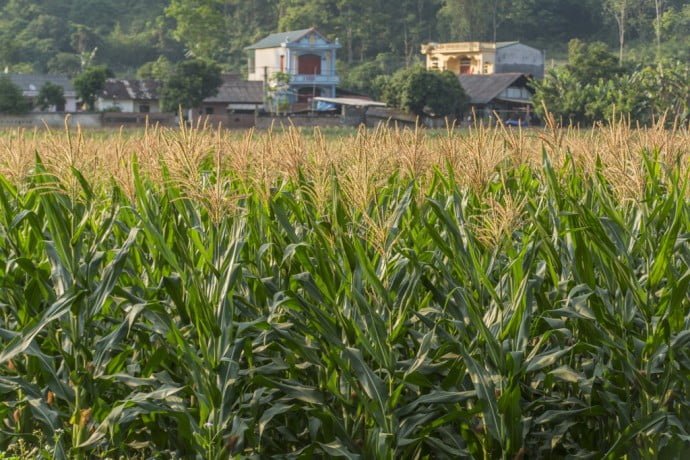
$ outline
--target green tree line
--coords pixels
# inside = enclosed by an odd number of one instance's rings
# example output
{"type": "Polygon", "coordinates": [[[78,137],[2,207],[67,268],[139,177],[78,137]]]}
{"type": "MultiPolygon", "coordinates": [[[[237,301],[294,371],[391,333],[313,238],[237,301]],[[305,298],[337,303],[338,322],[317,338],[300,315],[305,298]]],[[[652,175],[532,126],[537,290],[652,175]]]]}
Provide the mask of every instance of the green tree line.
{"type": "Polygon", "coordinates": [[[227,70],[242,70],[246,61],[244,47],[271,32],[315,26],[330,38],[338,38],[343,45],[339,58],[343,74],[359,81],[373,71],[391,71],[391,67],[409,66],[419,59],[419,44],[429,41],[469,40],[519,40],[547,51],[547,56],[565,56],[568,41],[575,38],[587,41],[601,40],[617,51],[622,42],[626,58],[645,60],[660,57],[690,60],[690,6],[686,0],[404,0],[396,2],[380,0],[0,0],[0,65],[3,70],[74,75],[91,64],[105,65],[119,74],[133,74],[143,66],[148,69],[162,58],[173,62],[192,56],[212,60],[227,70]]]}

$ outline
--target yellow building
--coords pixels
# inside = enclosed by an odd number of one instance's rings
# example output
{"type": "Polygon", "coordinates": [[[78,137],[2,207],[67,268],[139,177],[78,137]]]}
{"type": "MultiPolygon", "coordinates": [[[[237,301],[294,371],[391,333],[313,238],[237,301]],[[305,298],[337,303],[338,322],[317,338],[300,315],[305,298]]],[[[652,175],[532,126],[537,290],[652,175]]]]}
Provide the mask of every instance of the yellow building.
{"type": "Polygon", "coordinates": [[[541,51],[515,41],[516,42],[467,42],[445,43],[429,43],[421,46],[421,51],[426,57],[426,69],[431,70],[448,70],[458,75],[468,74],[481,75],[504,73],[521,73],[530,75],[536,78],[542,78],[544,74],[544,56],[541,51]]]}

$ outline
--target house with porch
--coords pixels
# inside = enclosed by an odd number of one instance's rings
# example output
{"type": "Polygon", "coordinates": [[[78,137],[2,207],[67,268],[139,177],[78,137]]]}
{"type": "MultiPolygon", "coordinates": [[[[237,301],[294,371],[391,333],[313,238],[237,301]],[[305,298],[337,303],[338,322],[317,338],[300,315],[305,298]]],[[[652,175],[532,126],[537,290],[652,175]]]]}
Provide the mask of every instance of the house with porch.
{"type": "Polygon", "coordinates": [[[445,43],[429,43],[421,46],[421,51],[426,57],[426,69],[431,70],[448,70],[458,75],[486,75],[508,73],[520,73],[530,75],[534,78],[541,79],[544,75],[544,55],[542,51],[523,44],[517,41],[510,42],[467,42],[445,43]]]}
{"type": "Polygon", "coordinates": [[[272,34],[245,48],[248,53],[248,80],[265,82],[268,92],[277,80],[284,79],[284,87],[279,88],[280,96],[285,98],[288,103],[307,103],[315,97],[336,97],[336,87],[340,81],[336,68],[336,52],[341,46],[337,40],[331,41],[314,28],[272,34]]]}

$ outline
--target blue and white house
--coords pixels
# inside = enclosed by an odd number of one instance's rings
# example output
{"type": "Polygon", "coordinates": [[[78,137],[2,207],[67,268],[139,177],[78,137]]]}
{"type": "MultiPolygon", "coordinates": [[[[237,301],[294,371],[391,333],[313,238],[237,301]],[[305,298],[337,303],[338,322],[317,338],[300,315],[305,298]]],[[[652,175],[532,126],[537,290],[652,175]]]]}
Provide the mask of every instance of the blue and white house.
{"type": "Polygon", "coordinates": [[[248,81],[265,81],[269,87],[281,86],[280,79],[284,80],[280,92],[288,97],[289,103],[308,102],[315,97],[335,97],[336,88],[340,81],[336,68],[336,52],[341,46],[337,40],[331,41],[314,28],[272,34],[244,49],[248,52],[248,81]]]}

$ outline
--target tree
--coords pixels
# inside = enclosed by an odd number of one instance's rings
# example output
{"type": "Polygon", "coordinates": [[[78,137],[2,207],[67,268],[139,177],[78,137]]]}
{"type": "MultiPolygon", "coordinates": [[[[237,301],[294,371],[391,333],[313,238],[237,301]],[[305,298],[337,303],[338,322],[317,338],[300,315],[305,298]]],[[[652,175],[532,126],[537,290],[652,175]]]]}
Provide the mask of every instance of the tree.
{"type": "Polygon", "coordinates": [[[626,28],[627,24],[629,0],[604,0],[604,4],[607,11],[608,11],[614,16],[618,29],[619,53],[619,65],[623,65],[624,55],[624,51],[626,28]]]}
{"type": "Polygon", "coordinates": [[[428,71],[419,65],[411,68],[398,71],[383,84],[382,96],[384,101],[390,105],[410,112],[419,116],[428,115],[441,117],[450,116],[460,116],[466,107],[468,98],[455,75],[448,71],[442,72],[428,71]]]}
{"type": "Polygon", "coordinates": [[[650,117],[659,119],[664,115],[669,124],[679,122],[687,126],[690,121],[690,67],[686,64],[679,61],[665,63],[661,66],[653,67],[649,66],[635,73],[642,89],[638,93],[649,95],[650,104],[650,117]]]}
{"type": "Polygon", "coordinates": [[[569,63],[565,66],[551,70],[541,82],[534,82],[535,90],[534,101],[537,112],[543,115],[543,107],[566,123],[587,125],[601,121],[610,121],[616,116],[628,117],[633,121],[648,124],[665,116],[667,121],[687,123],[690,117],[690,77],[687,65],[683,63],[668,63],[663,66],[649,66],[637,71],[627,73],[615,63],[615,56],[607,52],[603,43],[586,44],[573,40],[570,48],[569,63]]]}
{"type": "Polygon", "coordinates": [[[663,0],[654,0],[655,4],[655,19],[654,24],[656,43],[656,54],[657,62],[661,57],[661,37],[662,31],[661,22],[661,18],[663,10],[663,0]]]}
{"type": "Polygon", "coordinates": [[[475,41],[484,40],[489,40],[492,34],[492,5],[488,2],[484,0],[448,0],[439,12],[439,17],[446,28],[450,39],[455,40],[471,40],[475,41]]]}
{"type": "Polygon", "coordinates": [[[49,106],[54,106],[57,111],[63,111],[66,101],[63,88],[60,86],[51,82],[46,82],[41,88],[38,95],[36,103],[41,110],[46,110],[49,106]]]}
{"type": "Polygon", "coordinates": [[[180,108],[189,109],[199,106],[204,99],[217,94],[218,88],[222,82],[219,68],[216,64],[196,59],[179,62],[163,82],[161,91],[162,109],[168,112],[177,112],[180,108]]]}
{"type": "Polygon", "coordinates": [[[375,99],[381,98],[381,89],[377,83],[379,77],[391,74],[403,67],[404,63],[401,58],[391,53],[380,53],[375,59],[350,67],[344,66],[340,66],[338,72],[341,76],[341,87],[349,90],[361,92],[375,99]]]}
{"type": "Polygon", "coordinates": [[[227,28],[224,6],[224,2],[220,0],[172,0],[165,10],[165,14],[176,21],[176,26],[173,32],[173,36],[185,45],[189,53],[196,58],[207,59],[217,59],[223,55],[226,47],[226,41],[225,37],[227,28]]]}
{"type": "Polygon", "coordinates": [[[595,82],[602,78],[607,79],[622,73],[623,69],[617,62],[616,57],[608,51],[606,44],[599,42],[585,43],[577,39],[569,41],[568,50],[568,63],[566,67],[576,80],[584,84],[595,82]]]}
{"type": "Polygon", "coordinates": [[[52,57],[47,64],[48,71],[54,74],[65,75],[69,77],[74,77],[82,70],[81,63],[81,59],[79,55],[72,53],[67,53],[61,52],[52,57]]]}
{"type": "Polygon", "coordinates": [[[137,71],[137,77],[141,79],[151,79],[163,81],[173,72],[173,65],[165,56],[160,56],[157,60],[148,62],[142,65],[137,71]]]}
{"type": "Polygon", "coordinates": [[[0,76],[0,113],[11,114],[15,115],[27,113],[30,108],[28,101],[24,97],[21,89],[16,85],[6,76],[0,76]]]}
{"type": "Polygon", "coordinates": [[[88,68],[74,79],[73,83],[78,96],[84,103],[88,109],[93,110],[97,93],[103,89],[105,85],[106,79],[112,76],[112,72],[104,66],[94,66],[88,68]]]}

